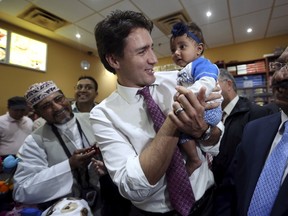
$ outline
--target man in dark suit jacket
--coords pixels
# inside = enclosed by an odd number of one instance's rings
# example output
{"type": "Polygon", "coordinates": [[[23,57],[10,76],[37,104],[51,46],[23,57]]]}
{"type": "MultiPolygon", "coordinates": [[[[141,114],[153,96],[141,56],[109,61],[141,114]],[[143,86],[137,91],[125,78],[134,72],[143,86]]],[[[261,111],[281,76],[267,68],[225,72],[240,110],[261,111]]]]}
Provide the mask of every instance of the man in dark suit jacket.
{"type": "MultiPolygon", "coordinates": [[[[247,124],[244,130],[241,143],[238,146],[237,151],[228,172],[223,181],[216,199],[216,215],[247,215],[251,200],[258,180],[269,154],[281,138],[283,133],[283,125],[288,119],[288,64],[288,46],[285,51],[280,57],[287,64],[279,64],[274,73],[272,80],[272,85],[275,102],[281,109],[282,111],[275,114],[258,119],[247,124]]],[[[273,204],[271,204],[271,210],[270,215],[275,216],[288,215],[288,198],[287,200],[288,189],[287,166],[283,175],[280,188],[277,196],[273,204]]],[[[271,186],[267,186],[267,190],[269,190],[271,186]]]]}
{"type": "Polygon", "coordinates": [[[222,103],[223,112],[226,112],[227,116],[222,120],[225,126],[225,130],[220,143],[219,153],[213,160],[212,169],[215,177],[215,181],[219,186],[232,160],[236,150],[237,146],[241,141],[243,130],[247,123],[258,118],[271,114],[273,111],[267,107],[263,107],[249,101],[248,98],[238,96],[237,91],[236,83],[232,75],[225,69],[220,69],[220,73],[218,79],[219,84],[221,87],[224,100],[222,103]]]}

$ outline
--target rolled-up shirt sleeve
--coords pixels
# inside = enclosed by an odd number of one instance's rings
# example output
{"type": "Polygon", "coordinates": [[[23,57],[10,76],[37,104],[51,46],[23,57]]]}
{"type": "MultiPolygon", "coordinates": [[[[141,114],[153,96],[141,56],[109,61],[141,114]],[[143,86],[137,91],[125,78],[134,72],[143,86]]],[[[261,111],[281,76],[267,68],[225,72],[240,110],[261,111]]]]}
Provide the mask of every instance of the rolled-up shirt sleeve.
{"type": "MultiPolygon", "coordinates": [[[[147,142],[147,140],[152,139],[149,133],[145,133],[141,127],[136,127],[128,124],[121,127],[121,130],[117,129],[121,125],[115,125],[105,116],[105,112],[101,112],[100,110],[93,110],[90,115],[91,122],[97,142],[98,143],[102,153],[105,165],[115,184],[117,185],[120,192],[126,198],[137,202],[143,200],[152,193],[159,190],[159,182],[155,185],[150,185],[141,167],[139,160],[139,155],[147,142]],[[133,133],[134,136],[130,135],[133,133]]],[[[116,121],[119,115],[115,114],[112,118],[116,121]]],[[[133,119],[133,115],[128,118],[133,119]]],[[[164,182],[164,178],[160,182],[164,182]]]]}
{"type": "MultiPolygon", "coordinates": [[[[149,184],[140,164],[139,157],[141,153],[152,141],[155,137],[156,133],[153,127],[153,123],[145,107],[145,103],[137,94],[138,89],[117,85],[117,90],[90,111],[90,120],[94,133],[97,142],[101,151],[105,165],[114,183],[116,184],[121,195],[128,199],[138,208],[146,211],[155,212],[167,212],[173,210],[169,198],[166,175],[164,174],[160,180],[154,185],[149,184]]],[[[177,72],[165,72],[157,73],[157,83],[151,87],[151,93],[163,113],[170,113],[173,102],[173,96],[176,92],[175,88],[176,83],[177,72]]],[[[197,151],[201,160],[203,161],[201,166],[189,177],[196,200],[200,199],[208,188],[214,184],[213,174],[209,168],[207,160],[198,146],[197,151]]]]}

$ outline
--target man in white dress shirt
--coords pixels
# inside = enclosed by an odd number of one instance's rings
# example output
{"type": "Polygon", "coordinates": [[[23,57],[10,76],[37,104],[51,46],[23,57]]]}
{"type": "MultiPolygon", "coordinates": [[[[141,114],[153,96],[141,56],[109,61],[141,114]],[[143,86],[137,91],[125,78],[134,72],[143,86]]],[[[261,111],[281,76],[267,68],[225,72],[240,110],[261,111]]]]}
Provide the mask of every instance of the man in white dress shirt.
{"type": "MultiPolygon", "coordinates": [[[[194,137],[201,143],[197,148],[202,164],[189,178],[197,202],[191,209],[192,215],[200,215],[198,210],[203,211],[204,206],[199,207],[205,192],[213,186],[214,182],[213,174],[209,169],[207,160],[202,151],[214,154],[218,152],[218,146],[214,146],[218,141],[222,131],[217,127],[211,127],[205,123],[203,116],[205,108],[204,96],[205,92],[202,88],[198,98],[190,91],[182,87],[177,88],[178,96],[173,104],[173,97],[175,92],[177,72],[164,72],[154,73],[153,68],[157,61],[153,48],[153,42],[150,34],[154,25],[141,14],[133,11],[116,11],[96,25],[95,34],[99,56],[106,69],[117,75],[117,90],[99,104],[93,108],[90,114],[93,130],[102,153],[106,167],[115,184],[117,185],[121,195],[130,200],[134,206],[131,215],[166,215],[181,215],[172,208],[167,190],[167,183],[165,174],[177,145],[178,139],[178,131],[184,132],[194,137]],[[149,85],[151,95],[165,115],[169,115],[158,132],[154,131],[153,124],[142,96],[137,95],[137,91],[149,85]],[[179,109],[181,105],[185,110],[178,114],[170,111],[179,109]]],[[[215,103],[210,107],[219,105],[215,103]]]]}
{"type": "Polygon", "coordinates": [[[11,154],[16,155],[19,149],[23,143],[26,137],[32,132],[32,128],[33,124],[32,120],[25,115],[28,110],[28,106],[25,98],[23,97],[16,96],[8,99],[8,112],[0,117],[0,156],[5,157],[11,154]]]}

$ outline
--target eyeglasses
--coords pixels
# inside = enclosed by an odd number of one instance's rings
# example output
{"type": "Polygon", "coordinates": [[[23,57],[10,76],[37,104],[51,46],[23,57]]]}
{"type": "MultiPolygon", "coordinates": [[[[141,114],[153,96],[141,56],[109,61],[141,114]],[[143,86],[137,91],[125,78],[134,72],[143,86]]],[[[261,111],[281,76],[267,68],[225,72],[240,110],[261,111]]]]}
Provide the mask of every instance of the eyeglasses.
{"type": "Polygon", "coordinates": [[[270,61],[269,66],[270,71],[278,71],[283,68],[285,67],[286,70],[288,70],[288,63],[276,62],[271,62],[270,61]]]}
{"type": "Polygon", "coordinates": [[[78,84],[80,85],[76,85],[74,88],[74,89],[79,91],[83,89],[86,90],[91,90],[95,88],[91,85],[86,85],[78,84]]]}
{"type": "Polygon", "coordinates": [[[53,103],[60,104],[62,104],[65,100],[65,96],[61,94],[62,95],[59,95],[52,99],[52,100],[45,103],[39,106],[38,109],[43,110],[41,111],[46,111],[50,109],[52,109],[53,105],[53,103]]]}
{"type": "Polygon", "coordinates": [[[218,82],[225,82],[230,80],[226,78],[225,78],[223,79],[218,79],[218,82]]]}

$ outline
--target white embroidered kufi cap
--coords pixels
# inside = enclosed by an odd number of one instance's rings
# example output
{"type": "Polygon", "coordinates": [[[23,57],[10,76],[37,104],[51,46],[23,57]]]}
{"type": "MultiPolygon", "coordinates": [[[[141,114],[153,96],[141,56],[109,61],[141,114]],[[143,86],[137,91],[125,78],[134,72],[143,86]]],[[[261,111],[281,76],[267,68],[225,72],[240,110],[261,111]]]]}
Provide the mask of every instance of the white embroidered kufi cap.
{"type": "Polygon", "coordinates": [[[89,206],[87,202],[83,199],[71,197],[68,197],[64,198],[55,203],[47,209],[40,215],[42,216],[93,216],[93,215],[89,206]]]}
{"type": "Polygon", "coordinates": [[[53,81],[47,81],[45,82],[32,84],[27,91],[24,96],[29,103],[33,106],[35,105],[51,94],[60,90],[53,81]]]}

